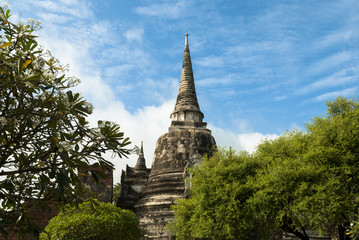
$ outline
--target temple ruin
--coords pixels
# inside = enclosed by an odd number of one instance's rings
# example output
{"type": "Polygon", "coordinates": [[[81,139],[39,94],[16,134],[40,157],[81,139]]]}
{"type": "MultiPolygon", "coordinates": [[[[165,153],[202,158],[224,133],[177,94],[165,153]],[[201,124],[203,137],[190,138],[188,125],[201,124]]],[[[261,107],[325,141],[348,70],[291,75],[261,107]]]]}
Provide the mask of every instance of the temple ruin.
{"type": "Polygon", "coordinates": [[[204,116],[200,109],[197,98],[188,41],[188,34],[185,35],[185,45],[182,70],[179,89],[174,110],[170,116],[172,121],[168,131],[159,138],[157,142],[153,159],[151,171],[146,168],[143,156],[143,147],[135,168],[128,167],[122,172],[123,176],[121,182],[123,194],[121,197],[118,205],[129,209],[133,208],[139,220],[145,239],[170,239],[172,235],[165,230],[166,224],[173,219],[174,214],[170,207],[177,200],[185,197],[186,186],[185,181],[187,168],[200,163],[201,159],[204,154],[210,155],[215,143],[210,130],[206,128],[207,123],[203,121],[204,116]],[[149,172],[149,176],[145,174],[149,172]]]}
{"type": "Polygon", "coordinates": [[[138,200],[141,192],[142,192],[146,184],[151,169],[147,169],[145,161],[143,147],[143,143],[141,143],[141,147],[138,159],[135,167],[130,167],[126,164],[126,170],[122,170],[121,179],[121,191],[120,196],[117,200],[116,205],[121,208],[130,210],[134,211],[134,207],[138,200]]]}

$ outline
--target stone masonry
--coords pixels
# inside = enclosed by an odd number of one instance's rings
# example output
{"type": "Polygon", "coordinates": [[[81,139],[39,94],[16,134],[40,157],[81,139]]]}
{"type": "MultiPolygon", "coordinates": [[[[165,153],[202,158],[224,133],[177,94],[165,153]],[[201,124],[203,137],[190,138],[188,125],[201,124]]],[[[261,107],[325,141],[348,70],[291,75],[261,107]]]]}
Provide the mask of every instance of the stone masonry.
{"type": "Polygon", "coordinates": [[[126,209],[134,211],[134,207],[138,200],[141,192],[142,192],[148,179],[149,174],[151,170],[146,167],[143,149],[143,143],[141,143],[141,148],[139,156],[135,167],[130,167],[126,164],[126,171],[122,170],[121,181],[121,191],[119,199],[117,201],[117,206],[123,208],[121,209],[126,209]]]}
{"type": "Polygon", "coordinates": [[[186,170],[189,166],[196,165],[204,154],[211,154],[215,141],[211,134],[210,130],[206,128],[206,123],[202,121],[204,116],[199,107],[196,94],[187,34],[186,33],[183,63],[180,84],[176,104],[174,110],[171,115],[172,122],[168,132],[162,135],[157,142],[152,164],[152,168],[144,189],[141,193],[138,201],[135,207],[135,211],[140,223],[140,226],[146,239],[171,239],[171,234],[165,231],[165,225],[173,219],[174,214],[170,207],[171,205],[175,204],[177,199],[184,198],[186,188],[185,184],[186,170]]]}

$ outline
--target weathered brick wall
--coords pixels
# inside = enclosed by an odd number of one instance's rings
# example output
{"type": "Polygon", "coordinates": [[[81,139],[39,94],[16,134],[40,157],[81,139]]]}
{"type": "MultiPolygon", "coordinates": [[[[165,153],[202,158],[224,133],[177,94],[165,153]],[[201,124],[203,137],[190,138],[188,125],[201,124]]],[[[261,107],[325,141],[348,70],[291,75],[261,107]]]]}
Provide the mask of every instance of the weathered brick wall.
{"type": "Polygon", "coordinates": [[[97,167],[98,168],[93,168],[79,169],[79,177],[82,182],[90,187],[91,191],[94,191],[98,197],[98,200],[102,202],[112,202],[113,188],[113,169],[108,170],[108,169],[97,167]],[[98,183],[96,183],[90,173],[90,170],[97,170],[102,172],[107,176],[104,178],[98,175],[98,183]]]}
{"type": "MultiPolygon", "coordinates": [[[[41,229],[43,229],[47,226],[48,222],[51,218],[55,216],[59,213],[59,208],[55,207],[55,203],[50,201],[46,204],[44,204],[44,202],[40,200],[28,200],[27,202],[28,210],[28,214],[35,225],[41,229]]],[[[7,228],[8,234],[8,240],[16,240],[19,232],[19,228],[13,227],[8,229],[7,228]]],[[[35,236],[31,235],[26,235],[23,239],[30,240],[34,240],[38,239],[35,236]]],[[[0,239],[3,239],[1,235],[0,234],[0,239]]]]}

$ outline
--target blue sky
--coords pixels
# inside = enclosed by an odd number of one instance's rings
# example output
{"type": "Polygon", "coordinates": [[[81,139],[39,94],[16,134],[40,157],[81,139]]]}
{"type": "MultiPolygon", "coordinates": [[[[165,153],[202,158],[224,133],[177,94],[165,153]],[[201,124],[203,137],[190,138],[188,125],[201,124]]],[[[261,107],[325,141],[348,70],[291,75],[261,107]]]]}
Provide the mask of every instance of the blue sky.
{"type": "MultiPolygon", "coordinates": [[[[181,71],[184,46],[184,34],[188,31],[190,48],[199,104],[218,145],[231,146],[239,150],[253,151],[256,144],[264,137],[274,138],[288,129],[304,129],[304,124],[314,116],[325,114],[325,102],[338,96],[359,97],[359,0],[229,0],[225,1],[207,0],[188,1],[144,0],[131,1],[119,0],[13,0],[8,2],[15,21],[33,18],[42,21],[42,29],[38,32],[40,43],[62,62],[70,66],[69,74],[81,78],[81,83],[77,88],[96,108],[90,119],[93,124],[99,118],[118,122],[126,134],[138,145],[144,140],[146,164],[150,166],[157,138],[168,130],[170,123],[169,116],[174,107],[181,71]]],[[[132,156],[117,165],[120,170],[126,163],[133,166],[137,157],[132,156]]]]}

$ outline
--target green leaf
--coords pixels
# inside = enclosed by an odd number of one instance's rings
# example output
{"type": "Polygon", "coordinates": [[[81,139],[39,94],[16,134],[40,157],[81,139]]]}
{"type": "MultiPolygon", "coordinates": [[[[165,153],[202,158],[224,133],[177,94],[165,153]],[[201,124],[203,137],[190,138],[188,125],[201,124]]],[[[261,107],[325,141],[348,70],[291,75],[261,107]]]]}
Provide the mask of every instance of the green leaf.
{"type": "Polygon", "coordinates": [[[18,218],[17,217],[16,223],[18,223],[22,220],[24,215],[23,214],[22,212],[18,218]]]}
{"type": "Polygon", "coordinates": [[[23,63],[22,69],[24,69],[33,61],[29,59],[30,60],[25,61],[25,63],[23,63]]]}
{"type": "Polygon", "coordinates": [[[68,183],[68,180],[66,175],[62,172],[58,172],[57,175],[57,181],[59,189],[59,190],[61,194],[64,193],[64,190],[68,183]]]}
{"type": "Polygon", "coordinates": [[[26,80],[25,84],[30,87],[34,89],[36,88],[35,85],[34,86],[31,82],[27,81],[26,80]]]}
{"type": "Polygon", "coordinates": [[[10,42],[7,42],[3,43],[1,46],[0,44],[0,48],[3,48],[11,46],[13,44],[10,42]]]}
{"type": "Polygon", "coordinates": [[[40,177],[41,181],[43,185],[44,186],[46,186],[49,182],[50,184],[50,180],[49,177],[44,174],[41,174],[40,177]]]}
{"type": "Polygon", "coordinates": [[[37,42],[33,42],[32,46],[29,48],[32,52],[38,45],[38,43],[37,42]]]}
{"type": "Polygon", "coordinates": [[[56,144],[59,144],[59,138],[56,136],[53,137],[53,138],[56,144]]]}
{"type": "Polygon", "coordinates": [[[6,14],[7,15],[5,15],[7,19],[10,18],[11,14],[10,16],[10,9],[7,9],[6,14]]]}
{"type": "Polygon", "coordinates": [[[0,73],[8,74],[9,76],[9,73],[2,68],[0,66],[0,73]]]}
{"type": "Polygon", "coordinates": [[[23,80],[26,81],[35,81],[39,79],[41,75],[40,72],[35,72],[33,73],[32,73],[24,78],[23,80]]]}

